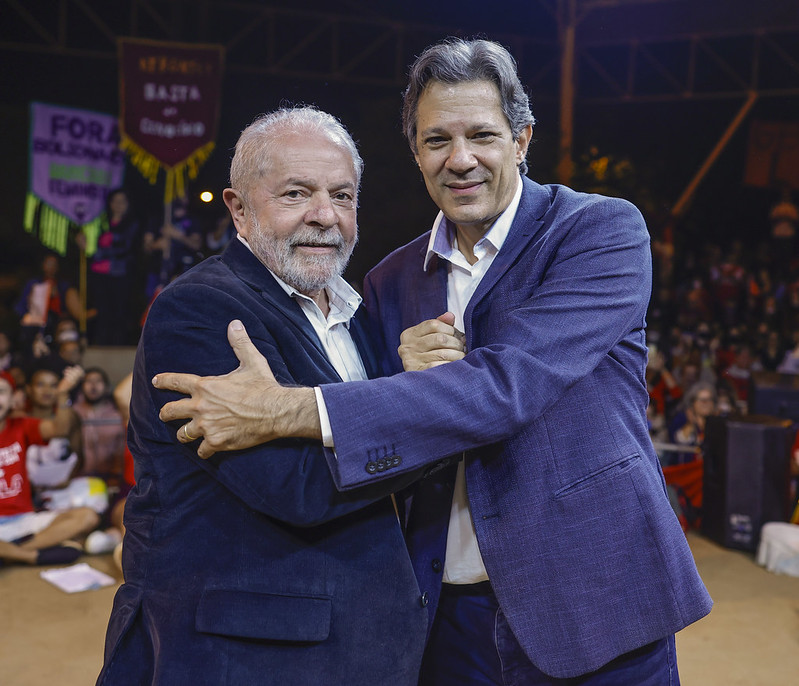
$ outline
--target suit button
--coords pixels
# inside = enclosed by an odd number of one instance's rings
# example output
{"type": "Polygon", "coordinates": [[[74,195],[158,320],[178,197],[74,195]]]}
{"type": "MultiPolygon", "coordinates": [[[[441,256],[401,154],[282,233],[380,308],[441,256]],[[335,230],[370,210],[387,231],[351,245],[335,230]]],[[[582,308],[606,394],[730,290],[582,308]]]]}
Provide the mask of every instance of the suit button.
{"type": "Polygon", "coordinates": [[[420,598],[420,603],[422,607],[426,607],[427,606],[429,602],[428,594],[425,590],[425,592],[423,592],[420,598]]]}
{"type": "Polygon", "coordinates": [[[366,471],[370,474],[374,474],[376,473],[378,469],[376,463],[373,461],[371,461],[366,464],[366,471]]]}
{"type": "Polygon", "coordinates": [[[391,461],[391,465],[396,467],[396,466],[400,465],[402,460],[400,456],[399,455],[395,455],[388,459],[392,460],[391,461]]]}
{"type": "Polygon", "coordinates": [[[441,572],[443,567],[442,563],[440,559],[437,558],[432,560],[432,564],[431,565],[432,569],[435,573],[439,573],[441,572]]]}

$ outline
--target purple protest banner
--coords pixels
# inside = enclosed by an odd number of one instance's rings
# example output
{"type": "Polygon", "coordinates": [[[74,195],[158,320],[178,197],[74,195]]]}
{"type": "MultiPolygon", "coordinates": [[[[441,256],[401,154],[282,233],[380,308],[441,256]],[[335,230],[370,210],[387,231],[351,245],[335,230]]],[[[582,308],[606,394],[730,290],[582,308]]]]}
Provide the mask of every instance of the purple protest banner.
{"type": "Polygon", "coordinates": [[[66,251],[69,223],[81,226],[91,235],[104,209],[105,198],[109,190],[121,185],[124,177],[125,155],[119,147],[118,120],[112,115],[42,103],[32,103],[30,108],[31,118],[30,136],[29,191],[25,209],[24,226],[30,232],[36,233],[43,244],[63,255],[66,251]]]}

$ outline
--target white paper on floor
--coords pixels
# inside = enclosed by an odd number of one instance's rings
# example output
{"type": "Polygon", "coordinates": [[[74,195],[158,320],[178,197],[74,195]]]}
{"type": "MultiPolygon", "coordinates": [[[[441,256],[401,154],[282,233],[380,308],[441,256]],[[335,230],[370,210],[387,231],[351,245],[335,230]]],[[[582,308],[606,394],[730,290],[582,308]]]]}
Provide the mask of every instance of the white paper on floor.
{"type": "Polygon", "coordinates": [[[115,579],[85,563],[79,563],[68,567],[48,569],[40,572],[40,577],[66,592],[71,593],[102,588],[116,583],[115,579]]]}

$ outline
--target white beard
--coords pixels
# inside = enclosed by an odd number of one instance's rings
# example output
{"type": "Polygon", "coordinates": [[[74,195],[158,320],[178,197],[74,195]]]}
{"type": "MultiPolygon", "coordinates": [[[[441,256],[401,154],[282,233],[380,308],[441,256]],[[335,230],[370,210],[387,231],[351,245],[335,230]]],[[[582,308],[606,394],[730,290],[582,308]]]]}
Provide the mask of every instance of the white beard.
{"type": "Polygon", "coordinates": [[[263,231],[258,221],[257,217],[253,217],[253,226],[247,241],[257,258],[283,281],[306,295],[320,291],[336,277],[344,272],[357,241],[357,234],[351,242],[347,243],[337,228],[322,231],[308,227],[300,229],[287,238],[277,239],[263,231]],[[335,252],[328,255],[308,255],[297,252],[296,246],[300,244],[309,244],[335,247],[335,252]]]}

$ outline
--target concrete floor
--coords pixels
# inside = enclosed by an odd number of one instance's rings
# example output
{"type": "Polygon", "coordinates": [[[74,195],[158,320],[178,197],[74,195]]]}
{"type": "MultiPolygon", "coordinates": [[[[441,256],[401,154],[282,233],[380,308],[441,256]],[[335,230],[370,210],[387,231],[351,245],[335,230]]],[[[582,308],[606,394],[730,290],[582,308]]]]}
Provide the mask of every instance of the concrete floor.
{"type": "MultiPolygon", "coordinates": [[[[681,632],[677,638],[679,667],[683,686],[795,686],[799,681],[799,579],[771,574],[755,564],[751,555],[722,548],[698,535],[689,534],[689,541],[701,573],[715,601],[714,610],[708,617],[681,632]]],[[[115,587],[75,594],[66,594],[39,578],[39,569],[23,567],[0,568],[0,605],[3,617],[0,627],[0,683],[4,686],[92,686],[100,668],[104,633],[115,587]]],[[[89,564],[120,579],[110,556],[83,557],[89,564]]]]}

